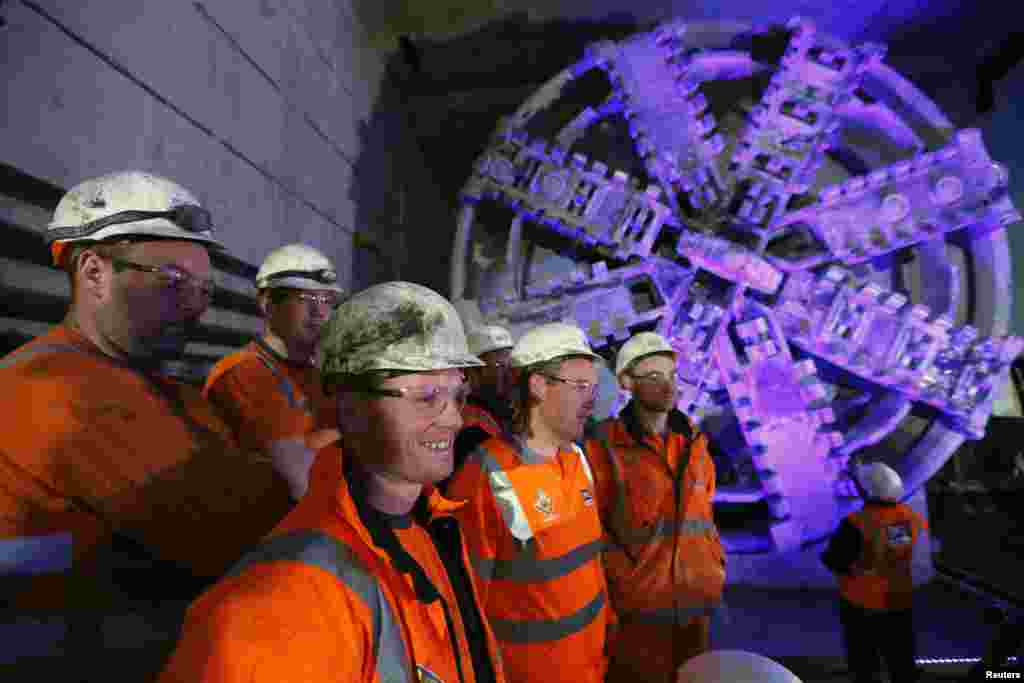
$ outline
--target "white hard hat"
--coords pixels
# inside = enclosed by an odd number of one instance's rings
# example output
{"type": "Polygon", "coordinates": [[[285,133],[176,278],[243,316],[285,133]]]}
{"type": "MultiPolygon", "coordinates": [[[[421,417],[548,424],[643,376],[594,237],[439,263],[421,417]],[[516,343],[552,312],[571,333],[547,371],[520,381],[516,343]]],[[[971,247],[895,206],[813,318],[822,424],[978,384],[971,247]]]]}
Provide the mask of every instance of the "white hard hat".
{"type": "Polygon", "coordinates": [[[332,263],[324,254],[312,247],[302,244],[290,244],[278,248],[269,253],[261,265],[256,277],[256,289],[273,288],[289,288],[293,289],[343,291],[337,284],[337,273],[332,263]]]}
{"type": "Polygon", "coordinates": [[[675,350],[663,336],[653,332],[641,332],[630,338],[620,349],[617,355],[615,373],[617,377],[635,361],[652,354],[661,353],[669,353],[676,354],[675,350]]]}
{"type": "Polygon", "coordinates": [[[512,367],[520,368],[568,356],[586,356],[596,360],[604,360],[593,352],[583,331],[578,327],[563,323],[548,323],[534,328],[525,333],[515,345],[510,355],[510,363],[512,367]]]}
{"type": "Polygon", "coordinates": [[[468,334],[468,347],[471,354],[478,356],[484,353],[505,349],[514,348],[514,342],[509,331],[499,325],[481,325],[479,326],[470,326],[468,334]]]}
{"type": "Polygon", "coordinates": [[[74,243],[99,241],[119,237],[147,237],[195,241],[223,250],[223,244],[213,238],[212,218],[192,193],[168,179],[142,171],[134,170],[109,174],[86,180],[75,186],[62,197],[44,234],[55,261],[59,265],[66,246],[74,243]]]}
{"type": "Polygon", "coordinates": [[[881,462],[877,462],[866,465],[858,465],[855,470],[858,483],[867,497],[892,502],[898,502],[904,496],[904,486],[901,478],[895,470],[881,462]]]}
{"type": "Polygon", "coordinates": [[[376,370],[388,370],[416,372],[483,366],[483,362],[469,352],[462,322],[452,304],[431,289],[409,282],[388,282],[373,286],[354,295],[337,308],[322,332],[319,350],[322,374],[326,377],[337,374],[357,375],[376,370]]]}
{"type": "Polygon", "coordinates": [[[800,679],[785,667],[769,658],[749,652],[737,650],[715,650],[697,656],[687,661],[679,670],[676,683],[801,683],[800,679]]]}

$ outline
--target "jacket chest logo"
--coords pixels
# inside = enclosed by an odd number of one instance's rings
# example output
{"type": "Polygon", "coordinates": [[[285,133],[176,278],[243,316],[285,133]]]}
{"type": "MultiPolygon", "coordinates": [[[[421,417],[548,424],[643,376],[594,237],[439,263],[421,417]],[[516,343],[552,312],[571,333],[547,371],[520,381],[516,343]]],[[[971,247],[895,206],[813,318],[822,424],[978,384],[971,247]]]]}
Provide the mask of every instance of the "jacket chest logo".
{"type": "Polygon", "coordinates": [[[586,489],[581,489],[582,499],[585,506],[593,506],[593,496],[591,490],[584,488],[586,489]]]}
{"type": "Polygon", "coordinates": [[[544,515],[546,522],[556,517],[556,513],[554,511],[554,506],[551,497],[542,490],[538,488],[537,497],[534,506],[537,511],[544,515]]]}

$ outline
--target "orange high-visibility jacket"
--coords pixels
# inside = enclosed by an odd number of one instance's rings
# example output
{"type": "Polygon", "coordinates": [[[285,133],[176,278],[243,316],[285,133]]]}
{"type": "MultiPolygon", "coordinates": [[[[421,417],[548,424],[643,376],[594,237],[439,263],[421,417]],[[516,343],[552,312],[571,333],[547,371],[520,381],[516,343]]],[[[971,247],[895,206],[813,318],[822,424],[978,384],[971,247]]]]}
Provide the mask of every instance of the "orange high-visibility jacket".
{"type": "MultiPolygon", "coordinates": [[[[18,547],[41,558],[48,554],[41,546],[67,539],[74,558],[74,573],[88,578],[95,554],[114,531],[129,536],[158,557],[183,565],[199,576],[214,577],[222,573],[249,547],[274,527],[291,506],[287,486],[271,465],[237,449],[227,426],[195,387],[136,370],[102,353],[79,333],[62,325],[0,359],[0,411],[7,427],[0,449],[0,543],[7,557],[19,555],[18,547]]],[[[39,568],[32,595],[47,605],[63,606],[68,599],[58,575],[68,572],[67,562],[39,568]]],[[[31,599],[24,606],[44,606],[31,599]]]]}
{"type": "Polygon", "coordinates": [[[679,662],[674,662],[673,650],[688,651],[691,656],[706,646],[706,635],[689,628],[704,643],[692,646],[672,639],[673,628],[680,629],[708,616],[720,606],[725,577],[725,556],[711,511],[715,487],[715,466],[708,452],[706,435],[696,433],[679,411],[670,412],[667,436],[644,433],[628,404],[619,417],[605,420],[597,427],[597,437],[587,442],[587,452],[592,464],[602,520],[610,543],[604,558],[612,605],[620,619],[615,651],[615,661],[650,672],[651,680],[671,678],[679,662]],[[689,459],[685,472],[680,472],[681,460],[689,449],[689,459]]]}
{"type": "Polygon", "coordinates": [[[493,438],[481,444],[449,482],[450,497],[467,501],[456,513],[462,523],[490,622],[499,642],[510,682],[544,681],[548,683],[600,683],[607,669],[606,638],[614,618],[607,601],[605,578],[600,559],[603,543],[588,463],[581,451],[560,452],[554,459],[546,460],[517,441],[493,438]]]}
{"type": "MultiPolygon", "coordinates": [[[[399,683],[476,683],[469,638],[485,639],[497,683],[505,683],[494,635],[481,617],[484,633],[468,634],[445,567],[427,531],[416,521],[394,530],[398,543],[423,572],[436,594],[425,597],[409,566],[398,566],[389,551],[379,546],[362,519],[345,476],[334,490],[318,488],[307,494],[265,542],[191,606],[178,646],[161,677],[159,683],[399,683]]],[[[445,524],[458,529],[451,513],[458,506],[431,490],[423,502],[430,525],[445,524]]],[[[468,556],[463,545],[460,558],[471,578],[468,556]]],[[[481,605],[479,594],[470,578],[476,605],[481,605]]]]}
{"type": "Polygon", "coordinates": [[[911,572],[913,547],[927,526],[926,520],[905,504],[877,504],[867,503],[863,509],[848,516],[850,523],[860,531],[863,541],[861,553],[848,574],[837,575],[841,595],[848,601],[865,609],[888,610],[910,609],[912,603],[913,585],[911,572]]]}
{"type": "Polygon", "coordinates": [[[323,394],[319,371],[313,366],[300,366],[282,359],[259,338],[240,350],[221,359],[209,372],[202,394],[220,407],[242,446],[253,451],[264,451],[273,441],[311,433],[316,430],[336,427],[336,417],[332,403],[323,394]]]}

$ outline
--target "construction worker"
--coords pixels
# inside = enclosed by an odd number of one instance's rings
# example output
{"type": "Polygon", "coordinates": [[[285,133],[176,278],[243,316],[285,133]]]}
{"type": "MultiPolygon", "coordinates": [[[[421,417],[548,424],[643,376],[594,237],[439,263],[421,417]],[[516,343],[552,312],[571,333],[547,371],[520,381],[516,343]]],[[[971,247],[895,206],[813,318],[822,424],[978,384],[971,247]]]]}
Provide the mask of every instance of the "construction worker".
{"type": "Polygon", "coordinates": [[[482,364],[468,352],[463,327],[453,306],[435,292],[415,284],[391,281],[357,293],[337,309],[323,332],[319,365],[329,394],[334,396],[345,453],[343,474],[332,489],[315,485],[268,538],[191,607],[178,647],[160,680],[164,683],[311,683],[403,681],[481,683],[504,683],[496,641],[484,617],[458,524],[452,514],[459,506],[441,497],[432,486],[452,471],[454,438],[462,423],[459,412],[468,393],[462,369],[482,364]]]}
{"type": "Polygon", "coordinates": [[[697,656],[686,662],[679,671],[674,683],[801,683],[800,679],[784,666],[766,657],[753,653],[737,650],[713,650],[697,656]]]}
{"type": "MultiPolygon", "coordinates": [[[[164,376],[161,363],[180,356],[209,303],[214,290],[208,249],[223,248],[213,236],[211,217],[188,190],[165,178],[132,170],[89,179],[71,189],[60,201],[45,234],[55,265],[70,274],[72,303],[63,322],[0,360],[0,411],[8,428],[0,447],[0,545],[5,559],[22,557],[3,579],[6,600],[24,610],[69,613],[69,649],[85,649],[81,663],[99,661],[104,615],[145,614],[171,598],[192,599],[202,584],[219,575],[280,520],[290,507],[287,485],[270,465],[238,449],[227,425],[197,389],[164,376]]],[[[126,629],[120,647],[142,648],[126,629]]],[[[168,647],[181,621],[167,625],[168,647]]],[[[161,620],[155,612],[149,622],[151,629],[161,620]]]]}
{"type": "MultiPolygon", "coordinates": [[[[468,326],[467,340],[470,351],[485,363],[484,367],[467,369],[466,374],[472,391],[462,413],[463,427],[455,441],[455,464],[453,472],[458,471],[468,456],[484,440],[501,434],[506,428],[511,415],[509,392],[509,357],[514,344],[510,333],[505,328],[495,325],[468,326]]],[[[440,484],[441,490],[447,492],[448,480],[440,484]]]]}
{"type": "Polygon", "coordinates": [[[712,514],[712,501],[715,489],[715,468],[708,451],[707,437],[697,432],[685,416],[676,409],[676,361],[674,349],[661,335],[646,331],[629,338],[617,355],[615,372],[621,388],[632,395],[618,417],[603,420],[586,446],[594,474],[601,518],[611,544],[604,558],[612,604],[620,621],[610,665],[608,681],[672,681],[681,663],[708,650],[710,616],[720,605],[725,578],[725,557],[712,514]]]}
{"type": "Polygon", "coordinates": [[[222,359],[210,370],[203,394],[219,406],[231,425],[239,442],[249,450],[269,453],[276,468],[288,482],[294,499],[298,500],[306,492],[315,451],[307,446],[305,436],[317,430],[332,429],[336,426],[332,402],[325,400],[315,356],[321,329],[339,303],[343,291],[337,284],[337,274],[332,263],[316,249],[302,244],[289,244],[276,249],[265,258],[255,278],[259,304],[265,320],[265,333],[241,350],[222,359]]]}
{"type": "Polygon", "coordinates": [[[468,340],[470,351],[485,363],[485,367],[468,370],[467,374],[472,390],[463,415],[464,429],[477,428],[491,436],[497,436],[503,431],[502,424],[512,417],[509,400],[510,378],[509,367],[511,351],[515,344],[508,330],[498,325],[482,325],[468,330],[468,340]]]}
{"type": "Polygon", "coordinates": [[[915,637],[912,618],[912,595],[915,582],[914,566],[920,566],[923,534],[928,530],[926,520],[901,501],[904,495],[903,482],[895,470],[877,461],[869,465],[853,465],[853,480],[865,502],[863,509],[849,515],[840,524],[821,557],[824,564],[837,575],[840,595],[839,606],[848,666],[856,683],[880,681],[883,658],[889,671],[889,680],[910,683],[921,676],[915,660],[915,637]]]}
{"type": "Polygon", "coordinates": [[[601,683],[607,670],[606,642],[613,615],[608,605],[605,580],[600,558],[603,543],[588,463],[581,449],[573,443],[580,438],[585,419],[593,409],[597,384],[597,355],[592,352],[581,329],[556,322],[537,327],[525,333],[512,350],[510,360],[516,374],[513,396],[513,416],[508,434],[483,441],[451,479],[450,496],[467,502],[456,513],[463,525],[476,572],[481,580],[485,609],[499,641],[509,680],[518,683],[530,681],[601,683]]]}

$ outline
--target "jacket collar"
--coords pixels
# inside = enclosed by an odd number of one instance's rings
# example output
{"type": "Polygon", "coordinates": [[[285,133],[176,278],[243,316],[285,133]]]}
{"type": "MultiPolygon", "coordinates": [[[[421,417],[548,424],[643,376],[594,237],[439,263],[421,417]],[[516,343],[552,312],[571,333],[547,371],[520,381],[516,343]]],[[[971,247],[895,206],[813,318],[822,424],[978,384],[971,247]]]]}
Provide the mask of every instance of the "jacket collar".
{"type": "Polygon", "coordinates": [[[487,395],[474,393],[469,396],[468,402],[485,411],[492,416],[499,425],[510,419],[512,412],[508,402],[502,402],[494,397],[487,395]]]}
{"type": "MultiPolygon", "coordinates": [[[[628,439],[620,438],[619,445],[631,445],[630,440],[636,444],[644,444],[648,435],[636,413],[633,400],[630,400],[619,414],[619,419],[625,429],[625,433],[619,433],[618,436],[623,437],[628,436],[628,439]]],[[[689,439],[693,437],[693,430],[684,414],[674,407],[668,414],[667,425],[669,433],[681,434],[684,438],[689,439]]]]}

